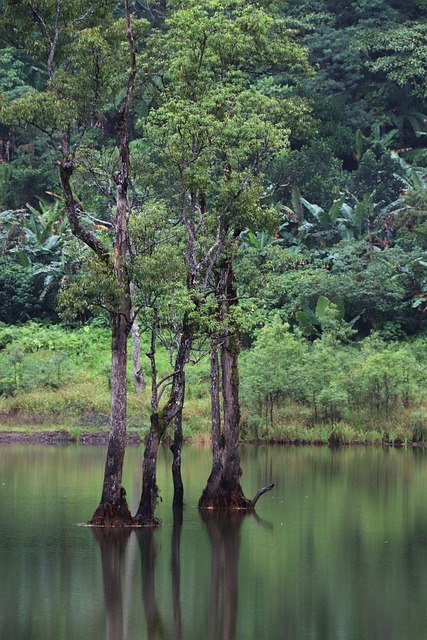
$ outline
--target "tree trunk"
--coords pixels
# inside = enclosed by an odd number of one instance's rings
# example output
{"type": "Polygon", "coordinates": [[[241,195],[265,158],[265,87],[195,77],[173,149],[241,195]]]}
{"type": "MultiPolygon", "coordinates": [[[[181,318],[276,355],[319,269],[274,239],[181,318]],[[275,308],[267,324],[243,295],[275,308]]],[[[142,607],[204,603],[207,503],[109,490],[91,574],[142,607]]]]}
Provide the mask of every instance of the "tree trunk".
{"type": "Polygon", "coordinates": [[[212,445],[212,469],[205,488],[199,502],[199,507],[206,508],[213,502],[218,493],[219,487],[221,480],[223,468],[222,461],[223,437],[221,429],[220,390],[220,377],[218,353],[218,348],[215,343],[211,350],[210,360],[211,396],[211,423],[212,445]]]}
{"type": "Polygon", "coordinates": [[[101,501],[92,518],[90,524],[97,526],[123,526],[132,524],[132,517],[127,504],[125,491],[122,485],[122,474],[126,440],[126,411],[127,399],[126,380],[128,325],[125,314],[111,314],[110,321],[112,332],[112,369],[110,421],[108,445],[101,501]]]}
{"type": "Polygon", "coordinates": [[[181,472],[182,450],[183,439],[182,422],[182,407],[176,415],[174,419],[174,440],[171,446],[171,450],[173,455],[172,472],[172,476],[174,489],[173,506],[176,509],[183,508],[184,500],[184,489],[181,472]]]}
{"type": "Polygon", "coordinates": [[[224,457],[222,477],[219,494],[220,504],[223,508],[242,509],[252,508],[251,501],[244,496],[240,483],[242,472],[240,465],[239,443],[240,423],[239,382],[238,357],[240,350],[240,334],[236,331],[231,335],[227,335],[222,345],[221,352],[222,386],[224,426],[224,457]]]}
{"type": "Polygon", "coordinates": [[[125,263],[129,247],[127,219],[128,213],[128,193],[130,170],[130,159],[128,126],[127,121],[131,102],[133,97],[136,72],[136,57],[131,25],[129,2],[125,0],[126,23],[131,65],[124,105],[117,126],[119,149],[119,165],[115,180],[117,187],[117,195],[114,228],[114,241],[112,267],[121,299],[118,310],[110,310],[110,322],[112,334],[112,378],[110,424],[109,437],[101,501],[92,518],[91,524],[98,526],[124,526],[133,524],[133,520],[126,501],[126,493],[121,484],[126,440],[127,376],[127,348],[128,336],[132,325],[130,284],[125,267],[125,263]]]}
{"type": "MultiPolygon", "coordinates": [[[[146,387],[146,383],[141,365],[141,344],[139,326],[137,319],[133,310],[132,311],[133,320],[132,323],[132,358],[133,368],[134,386],[136,393],[141,394],[143,393],[146,387]]],[[[134,283],[130,283],[130,289],[132,302],[132,306],[134,306],[133,302],[134,300],[134,283]]]]}
{"type": "Polygon", "coordinates": [[[134,519],[138,523],[156,526],[158,523],[154,516],[156,506],[158,499],[158,489],[156,477],[158,448],[165,429],[164,428],[158,414],[152,414],[150,430],[145,447],[143,465],[142,491],[138,509],[134,519]]]}
{"type": "Polygon", "coordinates": [[[230,317],[230,309],[237,304],[237,299],[231,260],[226,260],[221,269],[219,280],[218,292],[220,300],[220,317],[225,329],[221,342],[221,374],[222,378],[221,391],[223,403],[223,430],[220,437],[219,382],[219,369],[215,347],[211,354],[212,441],[213,453],[212,470],[205,489],[199,501],[199,508],[218,509],[252,509],[251,501],[244,496],[240,483],[241,474],[239,446],[240,415],[238,358],[240,350],[240,331],[230,317]]]}
{"type": "Polygon", "coordinates": [[[212,470],[198,505],[200,509],[242,509],[253,510],[256,502],[245,497],[240,482],[242,471],[240,465],[239,443],[240,421],[238,357],[240,352],[240,329],[232,318],[231,308],[237,304],[237,298],[231,261],[227,260],[221,271],[218,290],[220,299],[222,297],[220,316],[225,329],[221,344],[221,374],[222,378],[221,391],[223,403],[223,428],[221,433],[219,390],[219,368],[216,345],[211,352],[211,391],[212,413],[212,470]]]}
{"type": "Polygon", "coordinates": [[[139,506],[134,521],[155,525],[157,521],[154,516],[155,509],[158,499],[158,488],[156,480],[156,472],[158,448],[162,438],[169,424],[182,411],[185,393],[185,367],[190,353],[192,341],[192,327],[187,318],[184,318],[182,334],[175,362],[170,395],[165,405],[161,408],[155,408],[156,403],[152,401],[152,412],[150,418],[150,432],[146,444],[144,455],[142,492],[139,506]]]}
{"type": "Polygon", "coordinates": [[[146,387],[146,383],[142,369],[141,365],[140,342],[140,337],[139,326],[136,318],[134,318],[132,325],[132,357],[133,369],[134,385],[136,393],[141,394],[143,393],[146,387]]]}
{"type": "Polygon", "coordinates": [[[212,404],[212,442],[213,460],[211,473],[206,486],[199,501],[199,508],[206,509],[253,509],[251,501],[245,497],[240,484],[240,479],[242,472],[240,465],[239,442],[240,415],[239,392],[238,355],[240,348],[239,335],[234,334],[225,336],[221,348],[222,397],[223,401],[223,431],[219,436],[219,404],[217,376],[219,372],[215,363],[215,356],[211,354],[211,384],[212,404]]]}

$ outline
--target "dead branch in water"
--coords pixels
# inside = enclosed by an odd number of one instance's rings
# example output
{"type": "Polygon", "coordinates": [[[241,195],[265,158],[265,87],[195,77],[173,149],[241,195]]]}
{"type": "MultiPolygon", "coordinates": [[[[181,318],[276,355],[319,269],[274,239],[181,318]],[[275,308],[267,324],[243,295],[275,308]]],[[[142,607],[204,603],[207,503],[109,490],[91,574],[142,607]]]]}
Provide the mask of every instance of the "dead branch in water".
{"type": "Polygon", "coordinates": [[[252,501],[252,506],[255,507],[255,505],[259,498],[265,493],[273,489],[274,485],[275,484],[270,484],[270,485],[258,490],[252,501]]]}

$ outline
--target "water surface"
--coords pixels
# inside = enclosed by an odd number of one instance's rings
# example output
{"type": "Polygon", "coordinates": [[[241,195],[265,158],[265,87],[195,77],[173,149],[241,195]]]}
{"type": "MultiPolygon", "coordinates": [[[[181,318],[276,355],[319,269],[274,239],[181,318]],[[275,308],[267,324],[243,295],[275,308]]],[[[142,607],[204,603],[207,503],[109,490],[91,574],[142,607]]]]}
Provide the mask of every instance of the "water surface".
{"type": "MultiPolygon", "coordinates": [[[[427,460],[425,451],[354,448],[334,451],[324,448],[245,447],[242,451],[243,488],[251,498],[259,487],[275,482],[275,489],[260,499],[256,516],[200,516],[196,504],[209,473],[210,455],[209,450],[186,447],[183,456],[186,507],[182,519],[171,510],[170,452],[162,450],[158,469],[162,500],[156,514],[163,520],[161,529],[123,532],[99,530],[76,526],[90,518],[100,498],[105,451],[104,447],[76,446],[65,447],[7,445],[0,447],[0,636],[1,640],[118,640],[191,639],[388,640],[425,640],[427,631],[427,460]]],[[[139,501],[142,449],[132,447],[127,450],[124,482],[134,511],[139,501]]]]}

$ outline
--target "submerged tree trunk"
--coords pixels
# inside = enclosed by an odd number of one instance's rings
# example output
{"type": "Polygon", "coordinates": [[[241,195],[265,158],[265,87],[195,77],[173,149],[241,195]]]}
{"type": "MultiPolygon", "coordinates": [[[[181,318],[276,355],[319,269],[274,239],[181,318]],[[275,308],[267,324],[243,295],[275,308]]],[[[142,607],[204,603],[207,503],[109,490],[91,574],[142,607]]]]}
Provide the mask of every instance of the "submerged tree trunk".
{"type": "Polygon", "coordinates": [[[239,391],[238,356],[240,348],[239,335],[226,335],[221,346],[221,361],[223,412],[223,427],[221,431],[220,418],[219,387],[219,373],[217,349],[212,350],[211,359],[212,432],[212,469],[206,486],[199,501],[199,508],[206,509],[253,509],[251,501],[245,497],[240,482],[242,471],[240,465],[239,442],[240,414],[239,391]]]}
{"type": "Polygon", "coordinates": [[[240,422],[239,381],[238,358],[240,351],[240,330],[231,317],[231,308],[237,304],[237,298],[231,261],[227,261],[222,270],[220,281],[222,285],[219,289],[222,295],[221,312],[221,319],[226,328],[220,344],[221,356],[221,370],[218,363],[217,346],[213,348],[211,355],[212,443],[212,470],[199,502],[199,509],[253,509],[256,503],[244,495],[240,482],[242,472],[240,464],[239,444],[240,422]],[[219,390],[219,373],[222,377],[221,390],[223,405],[223,427],[221,431],[221,424],[219,390]]]}
{"type": "Polygon", "coordinates": [[[222,454],[224,443],[223,435],[221,429],[220,389],[220,377],[218,351],[218,347],[216,343],[212,346],[210,358],[211,400],[211,425],[212,447],[212,469],[205,488],[199,502],[199,507],[203,508],[207,508],[211,501],[218,493],[223,471],[222,454]]]}
{"type": "Polygon", "coordinates": [[[184,489],[181,472],[182,452],[183,437],[182,424],[182,407],[174,418],[174,440],[171,446],[171,450],[173,455],[172,471],[172,475],[174,490],[173,503],[173,507],[177,509],[183,508],[184,500],[184,489]]]}
{"type": "Polygon", "coordinates": [[[157,408],[157,384],[152,391],[152,409],[150,420],[150,430],[147,440],[144,455],[142,492],[139,506],[135,518],[136,523],[144,520],[144,524],[157,524],[154,514],[159,492],[156,475],[158,449],[161,441],[169,425],[182,410],[185,393],[185,366],[189,357],[192,341],[192,327],[186,317],[183,324],[183,330],[175,361],[170,394],[166,404],[161,408],[157,408]],[[156,393],[156,399],[153,398],[154,393],[156,393]]]}
{"type": "Polygon", "coordinates": [[[127,350],[128,336],[132,326],[130,282],[126,272],[125,263],[129,247],[128,228],[128,192],[130,176],[130,158],[128,125],[127,121],[134,90],[136,71],[136,57],[131,25],[129,2],[125,0],[126,27],[131,61],[131,67],[124,104],[117,126],[119,149],[119,162],[118,171],[114,178],[117,186],[117,195],[114,225],[114,244],[112,266],[120,298],[118,308],[110,311],[110,322],[112,334],[112,378],[110,422],[109,437],[101,501],[92,518],[91,524],[97,526],[124,526],[132,524],[133,520],[126,501],[126,493],[121,484],[126,440],[127,376],[127,350]]]}
{"type": "Polygon", "coordinates": [[[126,408],[127,402],[126,381],[128,324],[125,314],[111,314],[110,320],[112,331],[112,372],[110,421],[108,445],[104,474],[103,488],[100,502],[90,522],[94,526],[119,526],[132,524],[132,517],[126,499],[126,493],[122,485],[122,474],[126,440],[126,408]]]}

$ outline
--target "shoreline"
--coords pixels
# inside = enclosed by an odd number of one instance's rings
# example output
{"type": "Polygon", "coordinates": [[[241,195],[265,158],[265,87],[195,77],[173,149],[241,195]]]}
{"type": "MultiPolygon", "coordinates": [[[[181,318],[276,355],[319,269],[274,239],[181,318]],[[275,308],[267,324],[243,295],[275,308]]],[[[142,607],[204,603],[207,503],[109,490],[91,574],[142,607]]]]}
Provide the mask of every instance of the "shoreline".
{"type": "MultiPolygon", "coordinates": [[[[60,428],[49,430],[40,430],[30,431],[26,426],[20,429],[4,428],[5,425],[0,425],[0,445],[17,444],[62,445],[106,445],[108,441],[108,430],[90,432],[85,430],[60,428]]],[[[317,439],[309,440],[283,438],[283,439],[274,438],[254,439],[243,438],[240,442],[241,445],[302,446],[311,446],[318,447],[327,446],[333,448],[355,447],[412,448],[427,448],[427,442],[404,442],[398,439],[391,441],[356,440],[348,442],[326,441],[317,439]]],[[[138,446],[144,444],[144,436],[137,432],[130,430],[127,434],[127,446],[138,446]]],[[[185,440],[185,444],[203,444],[210,447],[210,442],[205,436],[201,442],[192,438],[185,440]]],[[[163,443],[170,444],[171,440],[168,435],[163,443]]]]}

